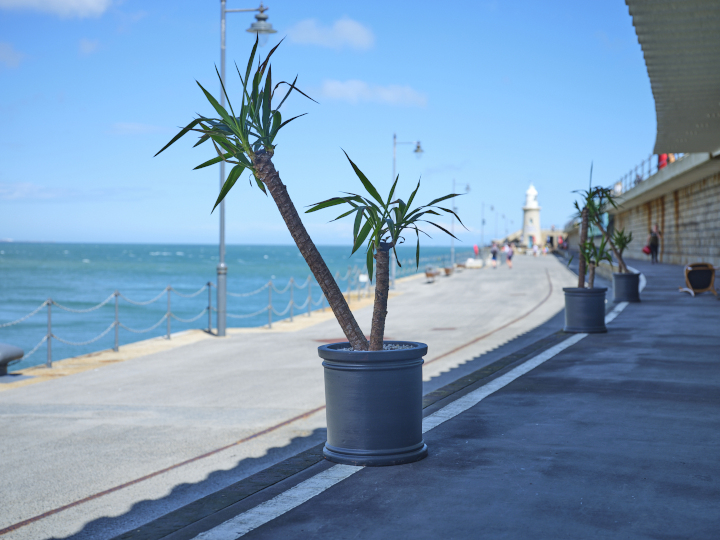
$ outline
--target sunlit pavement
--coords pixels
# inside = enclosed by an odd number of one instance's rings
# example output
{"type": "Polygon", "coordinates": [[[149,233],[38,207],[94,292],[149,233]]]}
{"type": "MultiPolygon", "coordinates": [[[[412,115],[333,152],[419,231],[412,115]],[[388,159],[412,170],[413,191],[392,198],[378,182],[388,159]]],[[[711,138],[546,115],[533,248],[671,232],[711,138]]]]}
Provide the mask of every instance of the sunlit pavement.
{"type": "Polygon", "coordinates": [[[350,539],[439,538],[559,538],[628,539],[665,538],[717,539],[720,528],[720,366],[717,299],[708,292],[695,298],[676,290],[683,282],[682,267],[653,266],[633,261],[632,265],[647,274],[647,285],[640,304],[629,304],[608,324],[608,334],[547,336],[535,343],[546,344],[533,352],[531,346],[508,356],[516,360],[490,377],[479,371],[476,382],[438,401],[426,410],[425,426],[440,411],[448,419],[424,434],[431,454],[423,461],[397,467],[344,469],[321,460],[309,467],[285,462],[286,469],[295,466],[296,474],[271,485],[267,480],[284,471],[275,467],[235,486],[127,534],[123,538],[161,538],[177,540],[199,536],[204,540],[302,538],[350,539]],[[530,364],[537,366],[524,374],[512,375],[530,364]],[[218,504],[221,495],[228,497],[223,506],[218,504]]]}
{"type": "MultiPolygon", "coordinates": [[[[0,393],[3,464],[0,529],[22,525],[2,538],[109,537],[146,523],[324,441],[324,395],[321,364],[315,348],[324,342],[342,339],[342,333],[333,319],[291,332],[258,331],[205,340],[57,379],[0,393]]],[[[386,338],[424,341],[430,345],[424,372],[427,393],[558,330],[562,326],[563,286],[573,286],[576,278],[553,257],[516,257],[515,268],[467,270],[429,284],[421,278],[398,283],[398,295],[390,300],[386,338]]],[[[361,326],[369,331],[371,307],[356,311],[361,326]]]]}

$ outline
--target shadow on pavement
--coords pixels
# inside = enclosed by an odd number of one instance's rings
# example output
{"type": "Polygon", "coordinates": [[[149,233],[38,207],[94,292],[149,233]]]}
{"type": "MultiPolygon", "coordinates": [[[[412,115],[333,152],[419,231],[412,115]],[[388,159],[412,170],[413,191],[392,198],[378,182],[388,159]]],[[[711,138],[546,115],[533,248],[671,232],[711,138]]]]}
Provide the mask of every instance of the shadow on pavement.
{"type": "Polygon", "coordinates": [[[202,498],[241,481],[246,478],[290,457],[326,441],[326,429],[315,429],[311,434],[305,437],[294,437],[287,446],[270,448],[262,457],[241,459],[233,469],[214,471],[199,483],[184,483],[176,485],[168,495],[159,499],[145,500],[135,503],[129,511],[119,516],[98,518],[87,523],[81,531],[67,537],[50,537],[77,540],[84,540],[113,537],[136,528],[202,498]]]}

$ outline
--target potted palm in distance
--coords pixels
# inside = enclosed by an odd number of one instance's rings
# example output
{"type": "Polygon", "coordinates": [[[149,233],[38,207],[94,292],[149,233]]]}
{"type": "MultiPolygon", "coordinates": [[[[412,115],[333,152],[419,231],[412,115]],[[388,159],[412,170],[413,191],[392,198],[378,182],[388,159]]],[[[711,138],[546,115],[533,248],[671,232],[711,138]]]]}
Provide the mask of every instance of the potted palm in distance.
{"type": "Polygon", "coordinates": [[[342,216],[356,213],[353,253],[367,240],[367,263],[370,274],[376,262],[376,291],[370,342],[366,339],[335,280],[305,228],[272,160],[275,150],[274,141],[279,131],[298,116],[283,121],[280,108],[294,90],[308,97],[295,86],[298,77],[291,83],[281,81],[273,87],[270,58],[280,44],[252,71],[258,44],[256,40],[244,76],[237,70],[242,86],[242,104],[236,115],[221,79],[222,90],[228,101],[229,112],[206,90],[197,83],[220,118],[199,116],[182,129],[158,154],[162,152],[189,132],[199,132],[200,138],[195,146],[211,141],[217,156],[197,166],[197,170],[223,161],[233,165],[212,210],[225,198],[245,170],[250,171],[257,186],[265,193],[269,192],[297,246],[322,290],[349,343],[320,347],[319,354],[324,359],[328,433],[325,457],[335,462],[359,465],[394,465],[419,460],[428,454],[422,436],[422,387],[421,368],[428,346],[415,342],[383,342],[389,283],[389,251],[403,241],[402,232],[411,228],[418,236],[415,264],[419,264],[419,223],[429,223],[449,234],[443,227],[427,220],[433,215],[454,214],[452,210],[436,206],[437,202],[457,196],[451,193],[415,210],[411,206],[419,187],[410,195],[407,203],[399,199],[393,200],[397,177],[387,199],[382,199],[375,188],[350,160],[352,166],[371,198],[352,194],[327,200],[312,206],[309,212],[341,204],[349,204],[352,208],[342,216]],[[275,91],[282,85],[288,86],[287,92],[274,108],[275,91]]]}
{"type": "Polygon", "coordinates": [[[608,332],[604,321],[605,311],[605,296],[607,288],[594,288],[595,269],[601,261],[611,259],[607,249],[607,242],[604,236],[599,246],[588,240],[589,222],[593,220],[597,207],[593,189],[582,193],[584,199],[582,207],[576,200],[575,204],[580,220],[580,255],[578,265],[578,286],[574,288],[563,288],[565,296],[565,332],[580,333],[597,333],[608,332]],[[587,276],[588,287],[585,286],[587,276]]]}
{"type": "Polygon", "coordinates": [[[608,205],[618,208],[614,193],[612,188],[597,187],[583,193],[588,205],[590,222],[600,231],[617,260],[619,272],[613,274],[613,301],[618,302],[639,302],[639,274],[629,271],[622,254],[632,240],[632,233],[626,234],[623,228],[610,234],[603,223],[602,214],[608,205]]]}
{"type": "Polygon", "coordinates": [[[632,232],[626,234],[624,228],[613,232],[609,242],[617,250],[619,267],[620,272],[613,272],[613,300],[616,302],[640,302],[639,291],[639,273],[630,272],[622,259],[622,254],[632,240],[632,232]]]}

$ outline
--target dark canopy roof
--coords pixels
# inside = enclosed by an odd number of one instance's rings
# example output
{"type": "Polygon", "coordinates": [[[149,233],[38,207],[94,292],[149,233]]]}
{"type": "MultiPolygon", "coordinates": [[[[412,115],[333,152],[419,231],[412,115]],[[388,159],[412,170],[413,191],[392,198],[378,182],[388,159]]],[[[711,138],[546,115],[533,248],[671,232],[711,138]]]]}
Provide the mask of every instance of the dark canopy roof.
{"type": "Polygon", "coordinates": [[[644,56],[655,102],[657,118],[657,135],[654,153],[672,153],[713,152],[720,149],[720,0],[626,0],[644,56]]]}

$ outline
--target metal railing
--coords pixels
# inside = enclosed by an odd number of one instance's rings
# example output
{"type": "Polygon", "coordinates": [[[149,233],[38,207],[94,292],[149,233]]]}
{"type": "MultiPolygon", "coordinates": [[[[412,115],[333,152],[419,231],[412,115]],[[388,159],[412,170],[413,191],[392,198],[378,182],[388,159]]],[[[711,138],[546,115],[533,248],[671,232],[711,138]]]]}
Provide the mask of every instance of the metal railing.
{"type": "MultiPolygon", "coordinates": [[[[172,319],[185,323],[195,322],[207,314],[207,332],[212,333],[212,314],[218,310],[212,305],[212,289],[216,284],[209,282],[197,291],[187,294],[181,292],[169,285],[153,298],[145,301],[136,300],[128,297],[117,290],[101,302],[93,306],[82,309],[71,308],[49,298],[32,311],[16,320],[0,324],[0,329],[23,323],[46,308],[47,312],[47,332],[33,348],[17,362],[27,359],[40,349],[41,345],[46,344],[47,353],[46,366],[52,368],[52,340],[71,346],[84,346],[96,342],[114,330],[114,340],[113,351],[119,352],[120,328],[134,334],[143,334],[153,331],[165,322],[167,326],[165,338],[172,339],[172,319]],[[53,330],[53,306],[69,313],[81,314],[93,312],[110,303],[114,298],[114,321],[99,334],[88,340],[79,342],[69,340],[57,335],[53,330]],[[120,321],[120,299],[134,306],[147,306],[161,300],[164,295],[167,300],[167,310],[158,321],[149,327],[140,329],[129,326],[120,321]],[[172,311],[172,294],[185,298],[194,298],[206,290],[208,290],[208,303],[198,314],[191,318],[181,318],[172,311]]],[[[289,312],[291,321],[295,314],[295,309],[307,309],[307,316],[311,316],[313,306],[320,306],[324,309],[325,298],[323,294],[316,300],[312,299],[312,280],[310,275],[300,286],[293,277],[284,289],[277,289],[272,280],[256,290],[246,293],[237,293],[227,292],[228,296],[242,298],[252,296],[268,288],[269,292],[269,301],[267,306],[256,312],[247,314],[227,314],[229,318],[242,319],[250,318],[268,311],[268,324],[271,328],[273,314],[280,317],[289,312]],[[284,310],[279,312],[272,305],[272,290],[280,294],[290,291],[290,302],[284,310]],[[301,304],[295,303],[295,289],[308,289],[307,299],[301,304]]],[[[344,276],[336,273],[336,281],[348,281],[347,291],[348,299],[354,284],[359,281],[360,269],[350,267],[344,276]]]]}
{"type": "Polygon", "coordinates": [[[658,169],[658,156],[651,154],[632,169],[611,186],[617,196],[628,191],[653,176],[663,168],[672,165],[673,162],[677,162],[683,160],[688,154],[679,153],[677,154],[667,154],[668,158],[666,165],[658,169]]]}
{"type": "MultiPolygon", "coordinates": [[[[172,319],[185,323],[193,323],[207,313],[207,332],[212,333],[213,312],[218,312],[212,304],[212,289],[216,285],[210,281],[198,290],[188,294],[182,293],[171,286],[165,288],[153,298],[145,301],[139,301],[128,297],[117,290],[96,305],[81,309],[71,308],[49,298],[29,313],[13,321],[0,324],[0,329],[25,322],[45,308],[47,309],[47,331],[37,344],[19,361],[26,360],[46,344],[47,355],[45,365],[52,368],[52,339],[69,346],[84,346],[96,342],[114,330],[114,342],[112,350],[118,353],[120,346],[120,328],[136,335],[153,331],[165,321],[166,325],[165,338],[172,339],[172,319]],[[114,301],[114,320],[99,334],[88,340],[79,342],[71,341],[55,334],[53,330],[53,307],[70,313],[81,314],[93,312],[114,301]],[[161,300],[165,295],[167,303],[166,311],[159,320],[149,327],[140,329],[129,326],[120,321],[120,299],[134,306],[148,306],[161,300]],[[185,298],[195,298],[206,290],[208,291],[207,304],[198,314],[191,318],[181,318],[172,311],[172,294],[185,298]]],[[[251,313],[241,314],[227,313],[227,317],[238,320],[252,318],[267,312],[268,316],[268,327],[272,328],[273,316],[282,317],[286,315],[292,322],[297,312],[304,310],[305,316],[310,317],[314,308],[326,310],[326,298],[321,291],[318,299],[313,299],[314,282],[311,275],[304,280],[298,283],[292,276],[284,288],[279,288],[272,279],[257,289],[246,293],[227,292],[228,297],[247,298],[268,291],[268,304],[261,309],[251,313]],[[289,293],[289,300],[285,308],[279,312],[273,305],[273,292],[278,295],[289,293]],[[302,303],[296,302],[296,291],[307,290],[302,303]]],[[[354,297],[358,300],[371,295],[371,286],[365,268],[349,267],[345,275],[335,274],[336,282],[346,282],[344,294],[349,304],[354,297]]],[[[392,286],[397,277],[405,276],[424,271],[427,265],[446,265],[450,262],[448,256],[422,257],[417,269],[415,259],[401,260],[402,267],[397,269],[392,278],[392,286]]]]}

